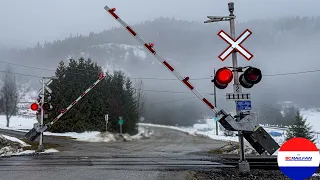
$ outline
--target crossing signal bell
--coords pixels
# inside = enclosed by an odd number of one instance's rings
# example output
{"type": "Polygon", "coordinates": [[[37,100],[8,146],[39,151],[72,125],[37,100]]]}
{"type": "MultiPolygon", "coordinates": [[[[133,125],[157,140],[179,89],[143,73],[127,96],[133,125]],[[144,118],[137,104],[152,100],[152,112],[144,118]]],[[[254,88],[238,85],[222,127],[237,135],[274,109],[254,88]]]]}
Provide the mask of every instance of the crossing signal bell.
{"type": "Polygon", "coordinates": [[[252,88],[254,84],[256,84],[260,82],[262,78],[262,74],[259,68],[250,67],[246,69],[243,74],[240,75],[239,80],[240,84],[245,88],[252,88]]]}
{"type": "Polygon", "coordinates": [[[231,70],[225,67],[224,68],[220,68],[215,74],[215,76],[213,80],[212,81],[217,88],[221,89],[225,89],[232,80],[233,78],[233,74],[231,70]]]}

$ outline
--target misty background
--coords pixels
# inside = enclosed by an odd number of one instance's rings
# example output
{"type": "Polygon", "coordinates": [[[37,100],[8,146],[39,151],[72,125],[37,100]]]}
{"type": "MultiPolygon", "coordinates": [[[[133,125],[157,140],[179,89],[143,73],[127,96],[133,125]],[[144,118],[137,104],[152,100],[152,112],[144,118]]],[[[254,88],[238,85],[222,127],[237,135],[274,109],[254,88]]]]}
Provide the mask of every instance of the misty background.
{"type": "MultiPolygon", "coordinates": [[[[107,1],[98,0],[92,1],[77,0],[44,2],[39,0],[23,1],[2,1],[0,3],[0,18],[2,25],[0,32],[0,70],[4,71],[8,64],[17,73],[18,82],[30,82],[34,89],[40,88],[39,77],[44,76],[53,76],[60,60],[68,62],[68,58],[90,58],[109,71],[116,70],[122,70],[136,82],[142,79],[146,96],[146,104],[145,117],[150,122],[187,125],[204,115],[212,115],[205,105],[200,101],[178,80],[151,55],[141,47],[127,31],[119,25],[117,21],[102,8],[106,5],[117,8],[116,13],[139,33],[144,40],[155,43],[155,47],[182,75],[190,77],[190,82],[213,103],[213,85],[210,78],[213,74],[213,70],[226,66],[231,66],[231,57],[222,62],[217,57],[228,45],[216,34],[222,29],[229,32],[229,24],[225,22],[204,24],[207,15],[221,16],[229,14],[226,1],[204,0],[200,2],[190,1],[173,2],[168,0],[158,1],[148,1],[144,0],[128,1],[115,0],[107,1]],[[30,67],[18,66],[25,65],[30,67]]],[[[243,44],[255,57],[249,62],[238,54],[238,63],[242,66],[250,65],[260,68],[264,76],[260,83],[247,91],[252,92],[253,111],[261,111],[267,108],[273,108],[277,102],[291,101],[303,108],[320,107],[319,97],[319,72],[285,75],[290,73],[320,69],[320,64],[317,51],[320,38],[320,14],[319,9],[320,1],[312,0],[288,0],[276,1],[235,0],[236,30],[236,36],[240,35],[246,28],[250,29],[254,33],[243,44]]],[[[217,90],[217,104],[219,108],[224,108],[229,111],[234,111],[234,103],[225,101],[225,93],[232,92],[232,85],[224,90],[217,90]]]]}

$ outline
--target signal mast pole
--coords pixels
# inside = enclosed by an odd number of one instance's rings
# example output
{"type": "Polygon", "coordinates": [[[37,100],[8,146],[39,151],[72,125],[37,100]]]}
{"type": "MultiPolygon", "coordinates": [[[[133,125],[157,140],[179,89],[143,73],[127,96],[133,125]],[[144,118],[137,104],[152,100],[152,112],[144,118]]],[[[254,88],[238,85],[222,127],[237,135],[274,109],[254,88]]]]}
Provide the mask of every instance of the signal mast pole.
{"type": "MultiPolygon", "coordinates": [[[[214,86],[214,106],[217,107],[217,100],[216,91],[216,87],[214,84],[213,88],[214,86]]],[[[218,122],[215,118],[216,124],[216,135],[218,135],[218,122]]],[[[214,71],[214,77],[216,73],[216,72],[215,68],[214,71]]],[[[216,119],[217,117],[217,115],[215,114],[216,119]]]]}
{"type": "MultiPolygon", "coordinates": [[[[242,87],[239,82],[238,69],[237,55],[237,51],[233,51],[232,54],[233,75],[234,79],[234,93],[242,93],[242,87]]],[[[242,162],[244,167],[245,166],[250,167],[248,163],[245,159],[244,146],[244,139],[242,131],[238,131],[239,142],[240,150],[240,162],[241,164],[242,162]]],[[[234,4],[235,3],[231,2],[229,4],[228,2],[228,7],[230,14],[229,16],[234,17],[230,19],[230,31],[231,37],[235,40],[236,38],[235,33],[235,16],[233,12],[234,12],[234,4]]],[[[238,111],[237,106],[236,104],[236,110],[237,118],[236,116],[237,121],[240,121],[240,111],[238,111]]],[[[240,164],[239,163],[239,168],[240,166],[240,164]]],[[[243,168],[246,169],[248,168],[243,168]]]]}
{"type": "MultiPolygon", "coordinates": [[[[43,126],[44,116],[44,111],[43,106],[45,99],[44,101],[45,95],[45,78],[43,77],[41,81],[42,85],[41,98],[41,102],[40,100],[41,104],[40,106],[41,110],[40,125],[41,126],[43,126]]],[[[39,144],[38,151],[42,152],[44,148],[43,143],[43,133],[41,132],[39,139],[39,144]]]]}
{"type": "MultiPolygon", "coordinates": [[[[230,33],[231,37],[234,41],[236,40],[235,31],[235,20],[236,16],[234,14],[234,4],[235,3],[232,2],[228,3],[228,9],[230,13],[229,16],[208,16],[209,20],[205,21],[205,23],[216,22],[225,21],[229,21],[230,23],[230,33]]],[[[242,131],[238,131],[239,143],[240,152],[239,153],[240,157],[239,166],[239,172],[242,174],[246,174],[250,172],[250,167],[248,162],[247,162],[245,158],[244,143],[244,136],[242,131]]],[[[238,73],[239,69],[237,59],[237,51],[234,50],[232,53],[232,61],[233,75],[234,81],[233,88],[234,94],[238,94],[242,93],[242,86],[239,81],[239,75],[238,73]]],[[[237,109],[237,101],[235,102],[236,108],[236,121],[240,121],[241,117],[240,118],[241,113],[242,112],[237,109]]]]}

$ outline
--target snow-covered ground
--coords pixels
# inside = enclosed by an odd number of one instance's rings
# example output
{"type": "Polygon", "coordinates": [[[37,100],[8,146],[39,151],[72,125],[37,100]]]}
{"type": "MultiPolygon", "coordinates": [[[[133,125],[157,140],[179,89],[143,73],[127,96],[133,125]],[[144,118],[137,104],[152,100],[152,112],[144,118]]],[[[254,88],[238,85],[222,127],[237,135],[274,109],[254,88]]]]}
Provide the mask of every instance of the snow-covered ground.
{"type": "MultiPolygon", "coordinates": [[[[110,133],[103,133],[96,131],[90,131],[92,132],[75,133],[77,132],[57,133],[46,132],[43,134],[47,135],[58,136],[67,136],[79,141],[94,142],[105,142],[116,141],[122,138],[118,136],[118,135],[110,133]]],[[[34,118],[29,118],[14,116],[10,118],[10,126],[6,128],[6,120],[5,116],[1,115],[0,116],[0,128],[4,129],[17,130],[15,131],[27,132],[31,129],[33,128],[33,124],[37,122],[34,118]]],[[[129,136],[128,134],[124,134],[124,138],[127,140],[136,140],[149,137],[154,133],[147,128],[140,127],[139,129],[139,133],[133,136],[129,136]]]]}
{"type": "MultiPolygon", "coordinates": [[[[24,155],[28,155],[36,153],[36,151],[34,150],[24,150],[24,146],[25,147],[31,146],[30,145],[21,140],[14,137],[9,136],[0,134],[0,157],[7,156],[15,156],[24,155]]],[[[59,152],[58,150],[51,148],[53,149],[47,149],[42,152],[39,153],[43,154],[50,153],[59,152]]]]}

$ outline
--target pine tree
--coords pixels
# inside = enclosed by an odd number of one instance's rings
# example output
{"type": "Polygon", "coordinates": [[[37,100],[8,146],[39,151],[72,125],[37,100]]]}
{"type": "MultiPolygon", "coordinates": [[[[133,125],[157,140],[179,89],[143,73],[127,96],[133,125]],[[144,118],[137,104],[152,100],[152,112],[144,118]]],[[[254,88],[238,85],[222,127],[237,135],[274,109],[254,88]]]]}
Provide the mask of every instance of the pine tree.
{"type": "MultiPolygon", "coordinates": [[[[103,131],[106,129],[105,120],[105,114],[109,114],[109,124],[108,131],[115,132],[119,132],[119,127],[118,122],[119,116],[124,116],[125,122],[122,132],[131,134],[136,132],[136,128],[137,116],[135,115],[138,109],[135,103],[132,91],[132,84],[127,81],[123,73],[119,72],[112,76],[107,73],[106,78],[102,81],[92,90],[70,109],[51,129],[52,132],[73,132],[96,131],[103,131]]],[[[60,63],[56,71],[56,75],[58,79],[53,81],[50,85],[50,87],[56,95],[56,98],[52,104],[55,108],[51,115],[51,119],[55,117],[59,114],[61,110],[65,108],[87,89],[94,82],[98,79],[98,75],[102,71],[101,67],[91,61],[91,59],[86,60],[82,58],[78,59],[79,60],[69,59],[69,66],[65,66],[63,62],[60,63]]]]}
{"type": "Polygon", "coordinates": [[[300,137],[308,139],[312,141],[313,142],[315,141],[314,137],[312,134],[312,126],[308,125],[305,118],[303,118],[302,114],[301,116],[299,111],[297,111],[295,116],[294,123],[291,125],[289,127],[287,131],[287,136],[286,140],[288,140],[295,137],[300,137]]]}

